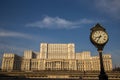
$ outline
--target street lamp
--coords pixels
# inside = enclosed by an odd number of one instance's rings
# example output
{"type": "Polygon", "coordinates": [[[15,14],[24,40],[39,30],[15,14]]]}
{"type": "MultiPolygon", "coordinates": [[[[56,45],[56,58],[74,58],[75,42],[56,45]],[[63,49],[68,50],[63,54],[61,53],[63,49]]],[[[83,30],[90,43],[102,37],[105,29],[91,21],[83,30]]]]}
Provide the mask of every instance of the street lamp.
{"type": "Polygon", "coordinates": [[[99,54],[100,64],[100,71],[99,80],[108,80],[108,77],[106,73],[105,72],[103,62],[102,52],[105,45],[108,41],[109,40],[108,35],[105,29],[106,28],[103,28],[100,24],[96,24],[93,28],[89,29],[91,30],[90,36],[90,40],[95,47],[96,47],[99,54]]]}

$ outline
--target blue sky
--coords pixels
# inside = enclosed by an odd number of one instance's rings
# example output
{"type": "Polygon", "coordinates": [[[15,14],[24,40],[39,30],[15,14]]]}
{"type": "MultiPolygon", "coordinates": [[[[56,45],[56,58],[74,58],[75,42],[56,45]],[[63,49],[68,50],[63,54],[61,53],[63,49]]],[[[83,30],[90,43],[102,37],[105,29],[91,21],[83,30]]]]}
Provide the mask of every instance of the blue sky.
{"type": "Polygon", "coordinates": [[[15,53],[22,56],[24,50],[29,50],[29,49],[34,51],[39,52],[40,43],[44,42],[51,43],[75,43],[76,47],[76,52],[89,51],[91,51],[91,55],[98,55],[97,50],[92,44],[89,39],[90,32],[90,28],[92,28],[96,23],[100,23],[103,27],[105,27],[109,35],[109,41],[106,45],[103,52],[106,53],[110,53],[112,56],[113,61],[113,65],[120,65],[119,59],[120,57],[120,36],[119,38],[120,32],[120,26],[119,28],[120,22],[120,0],[0,0],[0,55],[2,56],[3,53],[9,53],[7,52],[15,53]]]}

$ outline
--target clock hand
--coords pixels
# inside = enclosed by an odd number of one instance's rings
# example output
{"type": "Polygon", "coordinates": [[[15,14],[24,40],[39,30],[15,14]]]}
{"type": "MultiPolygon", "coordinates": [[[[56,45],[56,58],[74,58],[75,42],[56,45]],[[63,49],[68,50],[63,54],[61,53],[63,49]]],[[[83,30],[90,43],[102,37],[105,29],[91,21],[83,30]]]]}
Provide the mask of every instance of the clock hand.
{"type": "Polygon", "coordinates": [[[97,37],[94,38],[96,39],[100,37],[101,36],[97,36],[97,37]]]}
{"type": "Polygon", "coordinates": [[[102,36],[101,35],[99,36],[98,37],[97,43],[99,41],[102,36]]]}

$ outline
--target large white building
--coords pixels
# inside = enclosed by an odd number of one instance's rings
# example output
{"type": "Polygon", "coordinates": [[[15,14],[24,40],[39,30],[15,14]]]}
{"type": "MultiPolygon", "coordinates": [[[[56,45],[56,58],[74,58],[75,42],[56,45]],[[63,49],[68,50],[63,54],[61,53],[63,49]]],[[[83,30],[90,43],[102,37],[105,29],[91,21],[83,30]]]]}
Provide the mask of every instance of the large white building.
{"type": "MultiPolygon", "coordinates": [[[[12,53],[6,53],[3,55],[2,66],[2,70],[5,71],[21,70],[24,71],[30,71],[47,70],[70,70],[87,71],[99,71],[100,69],[100,65],[99,56],[91,56],[91,53],[89,51],[85,51],[78,53],[75,52],[75,45],[73,43],[65,44],[55,44],[41,43],[40,48],[40,52],[34,52],[30,50],[25,50],[24,52],[24,56],[22,57],[16,55],[12,53]]],[[[104,66],[106,71],[111,71],[112,69],[112,62],[111,55],[109,54],[104,54],[103,56],[104,66]]]]}

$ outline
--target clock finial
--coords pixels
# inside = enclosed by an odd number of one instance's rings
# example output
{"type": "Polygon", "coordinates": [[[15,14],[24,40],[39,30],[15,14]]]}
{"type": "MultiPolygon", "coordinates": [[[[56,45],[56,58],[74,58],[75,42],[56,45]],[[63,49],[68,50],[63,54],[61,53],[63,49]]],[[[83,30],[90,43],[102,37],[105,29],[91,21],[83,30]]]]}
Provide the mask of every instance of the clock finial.
{"type": "Polygon", "coordinates": [[[101,26],[100,23],[97,23],[96,26],[101,26]]]}
{"type": "Polygon", "coordinates": [[[102,30],[105,31],[105,27],[104,29],[98,22],[95,26],[90,29],[90,30],[94,31],[98,30],[102,30]]]}

